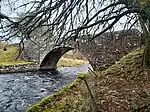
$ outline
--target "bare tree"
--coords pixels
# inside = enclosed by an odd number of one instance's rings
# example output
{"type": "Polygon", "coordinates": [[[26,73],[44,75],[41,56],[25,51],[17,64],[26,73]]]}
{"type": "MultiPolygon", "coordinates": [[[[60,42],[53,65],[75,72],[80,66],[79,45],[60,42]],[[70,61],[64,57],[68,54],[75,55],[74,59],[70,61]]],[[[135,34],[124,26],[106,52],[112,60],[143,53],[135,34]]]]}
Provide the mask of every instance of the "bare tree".
{"type": "Polygon", "coordinates": [[[144,58],[144,63],[145,67],[150,67],[150,10],[150,0],[26,0],[26,2],[21,5],[17,7],[12,8],[14,12],[19,10],[21,8],[26,8],[25,12],[23,17],[19,18],[17,21],[7,15],[0,13],[1,22],[0,31],[3,32],[2,39],[7,40],[15,36],[21,37],[21,43],[25,39],[30,38],[32,34],[37,28],[42,27],[47,27],[45,31],[43,31],[40,37],[50,32],[55,36],[55,41],[56,45],[61,45],[66,44],[71,41],[77,41],[81,36],[89,34],[93,37],[91,39],[98,37],[102,34],[106,32],[113,32],[117,27],[117,26],[121,25],[121,28],[125,30],[129,30],[137,25],[138,25],[139,30],[140,28],[145,35],[146,41],[145,53],[144,58]]]}

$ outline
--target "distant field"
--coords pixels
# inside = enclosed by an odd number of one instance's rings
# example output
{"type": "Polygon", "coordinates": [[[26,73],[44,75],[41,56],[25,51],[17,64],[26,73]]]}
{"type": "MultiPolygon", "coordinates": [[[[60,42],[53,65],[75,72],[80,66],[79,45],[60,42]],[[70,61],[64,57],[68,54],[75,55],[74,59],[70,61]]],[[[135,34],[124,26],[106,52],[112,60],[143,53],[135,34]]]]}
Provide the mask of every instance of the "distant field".
{"type": "Polygon", "coordinates": [[[57,67],[63,67],[70,66],[74,66],[82,64],[85,64],[89,62],[85,60],[75,59],[64,58],[62,57],[59,61],[57,65],[57,67]]]}
{"type": "Polygon", "coordinates": [[[18,57],[19,52],[19,48],[18,47],[14,47],[10,46],[6,47],[1,46],[0,51],[0,66],[16,65],[29,64],[33,63],[32,62],[28,62],[21,60],[16,60],[17,55],[18,57]],[[4,51],[4,48],[6,48],[6,51],[4,51]]]}
{"type": "Polygon", "coordinates": [[[73,59],[87,60],[83,55],[83,54],[77,51],[76,52],[74,51],[70,51],[63,55],[64,58],[73,59]]]}
{"type": "Polygon", "coordinates": [[[82,64],[84,64],[88,63],[87,59],[79,52],[70,51],[65,54],[63,56],[59,61],[57,65],[57,67],[63,67],[70,66],[74,66],[82,64]]]}

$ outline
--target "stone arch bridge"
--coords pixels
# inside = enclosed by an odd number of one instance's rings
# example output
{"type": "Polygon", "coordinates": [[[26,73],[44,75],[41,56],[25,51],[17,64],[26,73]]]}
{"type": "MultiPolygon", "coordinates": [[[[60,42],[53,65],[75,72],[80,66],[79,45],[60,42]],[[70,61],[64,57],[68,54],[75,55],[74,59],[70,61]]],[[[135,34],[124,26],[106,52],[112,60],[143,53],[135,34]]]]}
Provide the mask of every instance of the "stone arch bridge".
{"type": "Polygon", "coordinates": [[[56,66],[60,58],[67,52],[74,49],[75,48],[69,47],[60,47],[56,48],[51,51],[45,56],[40,65],[40,69],[38,70],[43,71],[55,71],[57,67],[56,66]]]}
{"type": "MultiPolygon", "coordinates": [[[[115,32],[112,34],[111,35],[107,33],[101,36],[95,40],[91,42],[88,43],[87,40],[85,43],[85,40],[81,40],[80,45],[80,47],[76,48],[79,52],[83,54],[86,59],[87,57],[87,59],[93,68],[94,69],[98,69],[96,68],[103,69],[107,68],[110,66],[120,59],[123,56],[127,54],[133,50],[138,48],[142,46],[141,40],[142,40],[140,35],[138,31],[136,30],[130,30],[123,38],[122,35],[124,33],[119,32],[115,32]]],[[[57,63],[62,56],[63,55],[67,52],[74,49],[75,48],[69,47],[60,47],[54,49],[47,54],[41,63],[40,68],[41,71],[49,71],[56,70],[56,67],[57,63]]]]}

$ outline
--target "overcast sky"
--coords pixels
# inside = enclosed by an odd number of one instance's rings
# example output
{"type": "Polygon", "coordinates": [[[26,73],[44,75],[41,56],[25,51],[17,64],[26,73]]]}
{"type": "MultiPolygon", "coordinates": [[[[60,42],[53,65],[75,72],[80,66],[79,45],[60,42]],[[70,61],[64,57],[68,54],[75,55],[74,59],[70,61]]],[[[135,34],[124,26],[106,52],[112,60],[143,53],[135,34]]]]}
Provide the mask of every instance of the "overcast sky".
{"type": "MultiPolygon", "coordinates": [[[[14,7],[17,7],[27,2],[27,1],[31,1],[29,0],[3,0],[1,3],[1,12],[7,15],[9,15],[9,17],[14,18],[19,16],[17,15],[21,15],[19,14],[26,12],[31,6],[32,5],[28,5],[28,7],[19,8],[19,10],[14,11],[14,7]],[[13,2],[16,1],[18,2],[13,2]],[[11,2],[8,2],[9,1],[11,2]]],[[[119,25],[118,23],[117,25],[116,23],[115,30],[122,30],[123,28],[124,23],[123,25],[124,22],[125,24],[126,18],[127,17],[123,17],[120,21],[119,25]],[[122,24],[120,24],[121,22],[122,24]]],[[[14,39],[13,42],[18,42],[18,39],[14,39]]]]}

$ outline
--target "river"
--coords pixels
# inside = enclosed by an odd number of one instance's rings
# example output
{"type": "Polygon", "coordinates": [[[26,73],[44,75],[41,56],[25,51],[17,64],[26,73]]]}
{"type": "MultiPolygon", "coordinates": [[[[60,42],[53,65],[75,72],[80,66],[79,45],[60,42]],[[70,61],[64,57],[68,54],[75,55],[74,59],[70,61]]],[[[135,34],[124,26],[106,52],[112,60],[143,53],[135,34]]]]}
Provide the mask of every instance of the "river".
{"type": "Polygon", "coordinates": [[[78,74],[84,73],[88,72],[88,68],[91,65],[85,64],[82,65],[73,67],[66,67],[58,68],[58,70],[57,72],[49,73],[51,72],[46,73],[34,72],[21,73],[17,73],[1,74],[0,77],[0,112],[24,112],[27,108],[36,103],[40,101],[42,98],[47,96],[57,91],[58,91],[65,86],[74,81],[78,74]]]}

